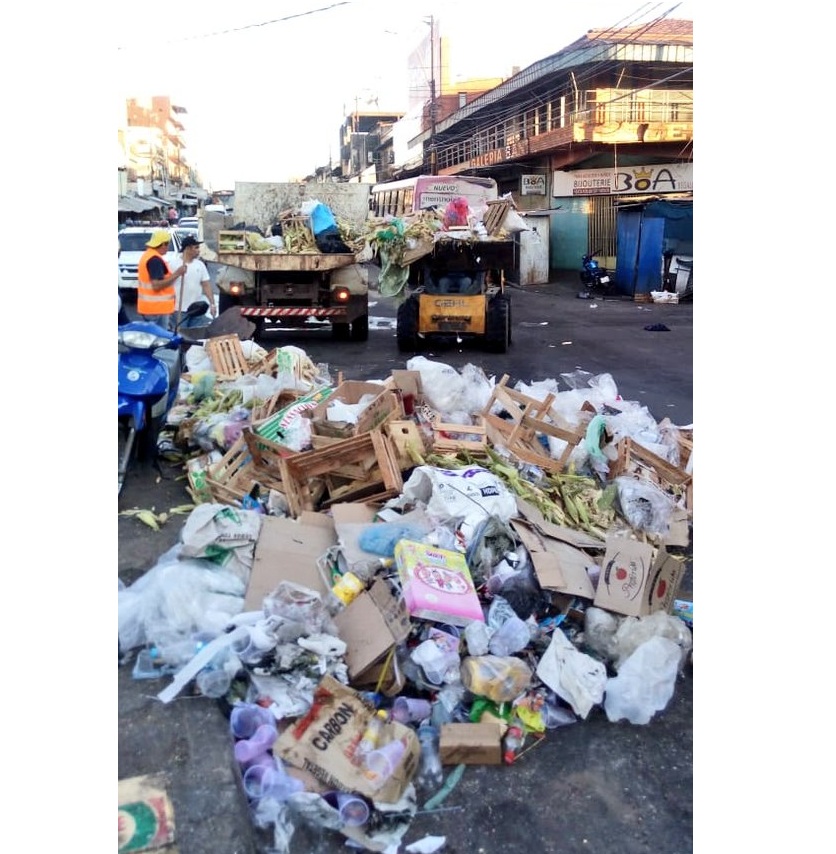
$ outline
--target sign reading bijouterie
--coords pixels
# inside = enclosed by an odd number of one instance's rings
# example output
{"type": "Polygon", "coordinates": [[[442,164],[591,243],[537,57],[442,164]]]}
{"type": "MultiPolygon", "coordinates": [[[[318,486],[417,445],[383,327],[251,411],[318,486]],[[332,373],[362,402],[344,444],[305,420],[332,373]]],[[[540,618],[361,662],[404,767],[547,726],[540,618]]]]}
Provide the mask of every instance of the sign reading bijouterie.
{"type": "Polygon", "coordinates": [[[660,193],[689,192],[693,190],[693,165],[689,164],[660,164],[628,167],[570,171],[557,171],[553,172],[552,195],[556,197],[624,194],[639,193],[660,193]]]}

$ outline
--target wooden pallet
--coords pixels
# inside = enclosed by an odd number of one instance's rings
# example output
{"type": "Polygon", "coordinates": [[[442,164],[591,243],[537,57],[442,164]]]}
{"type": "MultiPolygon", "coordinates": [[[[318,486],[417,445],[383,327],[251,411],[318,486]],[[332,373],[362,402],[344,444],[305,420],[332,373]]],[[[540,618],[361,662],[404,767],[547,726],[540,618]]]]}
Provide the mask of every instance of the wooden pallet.
{"type": "Polygon", "coordinates": [[[220,461],[208,467],[205,479],[206,485],[216,503],[238,505],[245,495],[249,494],[257,482],[252,457],[243,438],[239,437],[233,444],[220,461]]]}
{"type": "Polygon", "coordinates": [[[218,380],[230,380],[246,375],[249,369],[249,365],[244,355],[240,340],[236,334],[209,338],[204,346],[218,380]]]}
{"type": "Polygon", "coordinates": [[[395,450],[390,440],[379,429],[343,440],[323,449],[304,452],[280,460],[283,487],[291,515],[296,518],[305,510],[318,511],[338,502],[364,500],[382,500],[398,496],[403,489],[403,481],[395,450]],[[318,483],[326,482],[325,494],[317,495],[318,483]]]}

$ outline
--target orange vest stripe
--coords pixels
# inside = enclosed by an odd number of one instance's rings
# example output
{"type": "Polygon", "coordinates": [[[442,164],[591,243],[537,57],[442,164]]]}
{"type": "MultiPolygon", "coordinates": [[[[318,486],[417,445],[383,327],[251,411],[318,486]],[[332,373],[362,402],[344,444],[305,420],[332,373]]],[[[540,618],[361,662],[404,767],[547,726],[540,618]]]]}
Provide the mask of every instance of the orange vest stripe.
{"type": "Polygon", "coordinates": [[[163,315],[172,314],[175,310],[175,288],[173,284],[155,291],[151,286],[151,279],[148,269],[148,263],[154,257],[158,257],[162,262],[165,268],[165,276],[169,276],[171,272],[164,257],[149,247],[141,257],[138,266],[138,279],[137,310],[139,314],[150,315],[163,315]]]}

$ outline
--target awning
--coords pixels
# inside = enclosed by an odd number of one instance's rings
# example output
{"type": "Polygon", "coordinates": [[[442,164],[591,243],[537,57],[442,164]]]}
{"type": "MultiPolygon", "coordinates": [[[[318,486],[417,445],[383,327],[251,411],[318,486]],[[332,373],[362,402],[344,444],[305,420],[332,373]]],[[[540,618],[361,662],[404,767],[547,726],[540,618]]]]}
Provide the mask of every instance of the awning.
{"type": "Polygon", "coordinates": [[[149,200],[131,196],[119,196],[118,203],[118,212],[141,213],[160,207],[157,203],[149,200]]]}

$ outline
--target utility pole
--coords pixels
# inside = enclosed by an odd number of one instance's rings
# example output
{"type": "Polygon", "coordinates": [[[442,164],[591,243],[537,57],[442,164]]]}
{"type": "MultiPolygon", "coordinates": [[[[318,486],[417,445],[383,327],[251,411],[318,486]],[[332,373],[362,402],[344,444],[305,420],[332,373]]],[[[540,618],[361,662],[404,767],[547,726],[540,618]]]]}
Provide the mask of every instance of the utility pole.
{"type": "Polygon", "coordinates": [[[434,17],[430,16],[429,20],[430,30],[430,57],[431,61],[430,78],[430,107],[429,105],[431,127],[430,140],[430,174],[435,175],[437,170],[437,162],[435,145],[436,125],[436,117],[435,58],[434,17]]]}

